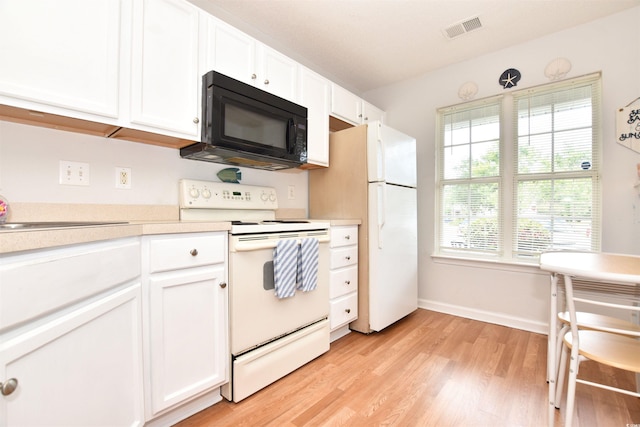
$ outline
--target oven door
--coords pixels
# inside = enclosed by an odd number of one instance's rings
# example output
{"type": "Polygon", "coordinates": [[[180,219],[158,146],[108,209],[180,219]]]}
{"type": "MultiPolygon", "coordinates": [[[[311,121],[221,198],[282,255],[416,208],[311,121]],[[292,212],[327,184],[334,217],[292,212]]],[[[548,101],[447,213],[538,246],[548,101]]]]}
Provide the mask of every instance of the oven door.
{"type": "Polygon", "coordinates": [[[247,235],[230,235],[229,254],[230,265],[229,272],[230,300],[230,343],[232,355],[236,356],[314,323],[327,318],[329,313],[329,230],[320,230],[294,233],[247,235]],[[314,237],[319,240],[318,283],[316,289],[309,292],[297,291],[293,297],[280,299],[275,296],[273,280],[273,253],[277,241],[284,238],[296,240],[308,237],[314,237]]]}

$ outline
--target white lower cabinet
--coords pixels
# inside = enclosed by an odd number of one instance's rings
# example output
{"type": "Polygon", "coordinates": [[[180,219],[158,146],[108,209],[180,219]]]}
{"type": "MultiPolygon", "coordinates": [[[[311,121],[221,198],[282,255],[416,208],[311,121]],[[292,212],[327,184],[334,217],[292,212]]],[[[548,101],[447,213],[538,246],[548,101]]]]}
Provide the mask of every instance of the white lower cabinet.
{"type": "Polygon", "coordinates": [[[148,421],[169,414],[167,425],[184,418],[220,400],[219,387],[229,381],[228,342],[227,232],[215,232],[143,237],[143,272],[145,339],[145,382],[147,386],[146,409],[148,421]],[[185,409],[184,404],[206,394],[211,397],[200,405],[188,405],[185,409]]]}
{"type": "Polygon", "coordinates": [[[140,266],[139,238],[106,243],[76,245],[64,248],[0,257],[0,280],[3,308],[12,307],[2,312],[12,315],[0,325],[0,378],[4,391],[0,397],[0,426],[141,426],[144,422],[140,266]],[[66,299],[58,299],[61,293],[66,299]]]}
{"type": "Polygon", "coordinates": [[[349,333],[348,324],[358,318],[358,230],[357,226],[331,226],[330,255],[330,314],[331,342],[349,333]]]}

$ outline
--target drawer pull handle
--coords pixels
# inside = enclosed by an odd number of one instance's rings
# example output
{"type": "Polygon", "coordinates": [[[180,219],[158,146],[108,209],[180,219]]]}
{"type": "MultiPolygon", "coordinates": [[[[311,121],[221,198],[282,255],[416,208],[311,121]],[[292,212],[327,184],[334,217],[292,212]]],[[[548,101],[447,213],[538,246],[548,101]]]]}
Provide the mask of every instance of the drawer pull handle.
{"type": "Polygon", "coordinates": [[[222,282],[218,285],[223,289],[226,288],[227,284],[226,282],[222,282]]]}
{"type": "Polygon", "coordinates": [[[18,383],[17,379],[13,378],[12,378],[2,383],[0,383],[0,392],[3,396],[7,396],[13,393],[17,387],[18,383]]]}
{"type": "Polygon", "coordinates": [[[198,254],[198,250],[196,249],[192,249],[190,252],[191,255],[193,256],[197,256],[198,254]]]}
{"type": "Polygon", "coordinates": [[[351,310],[348,308],[344,310],[346,311],[345,312],[348,314],[349,314],[351,310]]]}
{"type": "Polygon", "coordinates": [[[351,284],[350,280],[346,280],[345,283],[346,285],[350,285],[351,284]]]}

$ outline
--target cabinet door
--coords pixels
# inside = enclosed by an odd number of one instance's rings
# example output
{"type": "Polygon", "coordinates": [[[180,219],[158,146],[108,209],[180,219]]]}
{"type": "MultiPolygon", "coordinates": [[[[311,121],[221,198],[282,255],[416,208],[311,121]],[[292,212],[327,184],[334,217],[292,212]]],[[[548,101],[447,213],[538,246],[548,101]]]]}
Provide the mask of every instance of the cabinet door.
{"type": "Polygon", "coordinates": [[[68,426],[141,426],[144,422],[143,415],[141,309],[140,283],[136,284],[81,307],[74,311],[0,344],[0,382],[15,378],[19,384],[12,394],[0,397],[0,426],[43,426],[47,425],[68,426]]]}
{"type": "Polygon", "coordinates": [[[210,17],[208,20],[206,53],[207,71],[213,69],[223,74],[248,84],[254,84],[255,79],[257,78],[255,61],[256,55],[256,43],[255,39],[217,19],[210,17]]]}
{"type": "Polygon", "coordinates": [[[331,114],[341,119],[356,125],[361,124],[362,106],[362,102],[361,98],[339,86],[335,84],[332,84],[331,103],[331,114]]]}
{"type": "Polygon", "coordinates": [[[362,105],[362,123],[368,123],[374,121],[379,121],[384,123],[384,117],[385,113],[381,110],[373,105],[363,100],[362,105]]]}
{"type": "Polygon", "coordinates": [[[226,285],[226,270],[223,263],[214,267],[195,269],[195,273],[185,274],[185,270],[155,275],[149,281],[149,340],[151,365],[151,410],[153,415],[201,392],[223,384],[228,381],[228,337],[227,333],[228,289],[226,285]]]}
{"type": "Polygon", "coordinates": [[[136,0],[134,4],[134,19],[132,57],[131,96],[131,123],[140,126],[132,126],[140,129],[194,140],[198,139],[200,107],[199,102],[199,90],[201,77],[198,70],[199,22],[199,13],[197,8],[182,0],[136,0]]]}
{"type": "Polygon", "coordinates": [[[308,69],[301,67],[300,73],[299,98],[298,102],[308,109],[308,122],[307,129],[308,139],[307,143],[308,159],[308,163],[323,166],[329,166],[329,120],[330,98],[330,81],[308,69]]]}
{"type": "Polygon", "coordinates": [[[95,114],[116,119],[118,114],[120,35],[120,2],[109,0],[59,0],[54,2],[47,0],[9,0],[0,2],[0,55],[2,64],[0,68],[0,102],[6,104],[75,117],[87,118],[79,113],[95,114]],[[44,108],[36,105],[41,102],[44,108]]]}
{"type": "Polygon", "coordinates": [[[296,101],[297,87],[298,64],[290,58],[277,51],[272,49],[265,45],[259,44],[257,49],[258,57],[257,62],[260,66],[256,82],[256,86],[261,89],[288,100],[294,102],[296,101]]]}

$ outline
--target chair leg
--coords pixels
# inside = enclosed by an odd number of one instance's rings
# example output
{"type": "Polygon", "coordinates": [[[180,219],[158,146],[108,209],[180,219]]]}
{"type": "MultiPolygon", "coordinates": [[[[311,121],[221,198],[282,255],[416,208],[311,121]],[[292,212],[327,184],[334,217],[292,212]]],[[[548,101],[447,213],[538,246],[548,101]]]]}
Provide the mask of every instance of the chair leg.
{"type": "Polygon", "coordinates": [[[571,350],[568,379],[567,402],[565,421],[565,427],[571,427],[573,419],[575,402],[575,395],[577,378],[580,360],[579,357],[577,345],[573,345],[571,350]]]}
{"type": "Polygon", "coordinates": [[[555,394],[554,399],[556,409],[559,409],[562,397],[566,372],[567,359],[569,358],[569,351],[568,347],[563,345],[562,350],[560,354],[559,366],[557,378],[555,394]]]}

